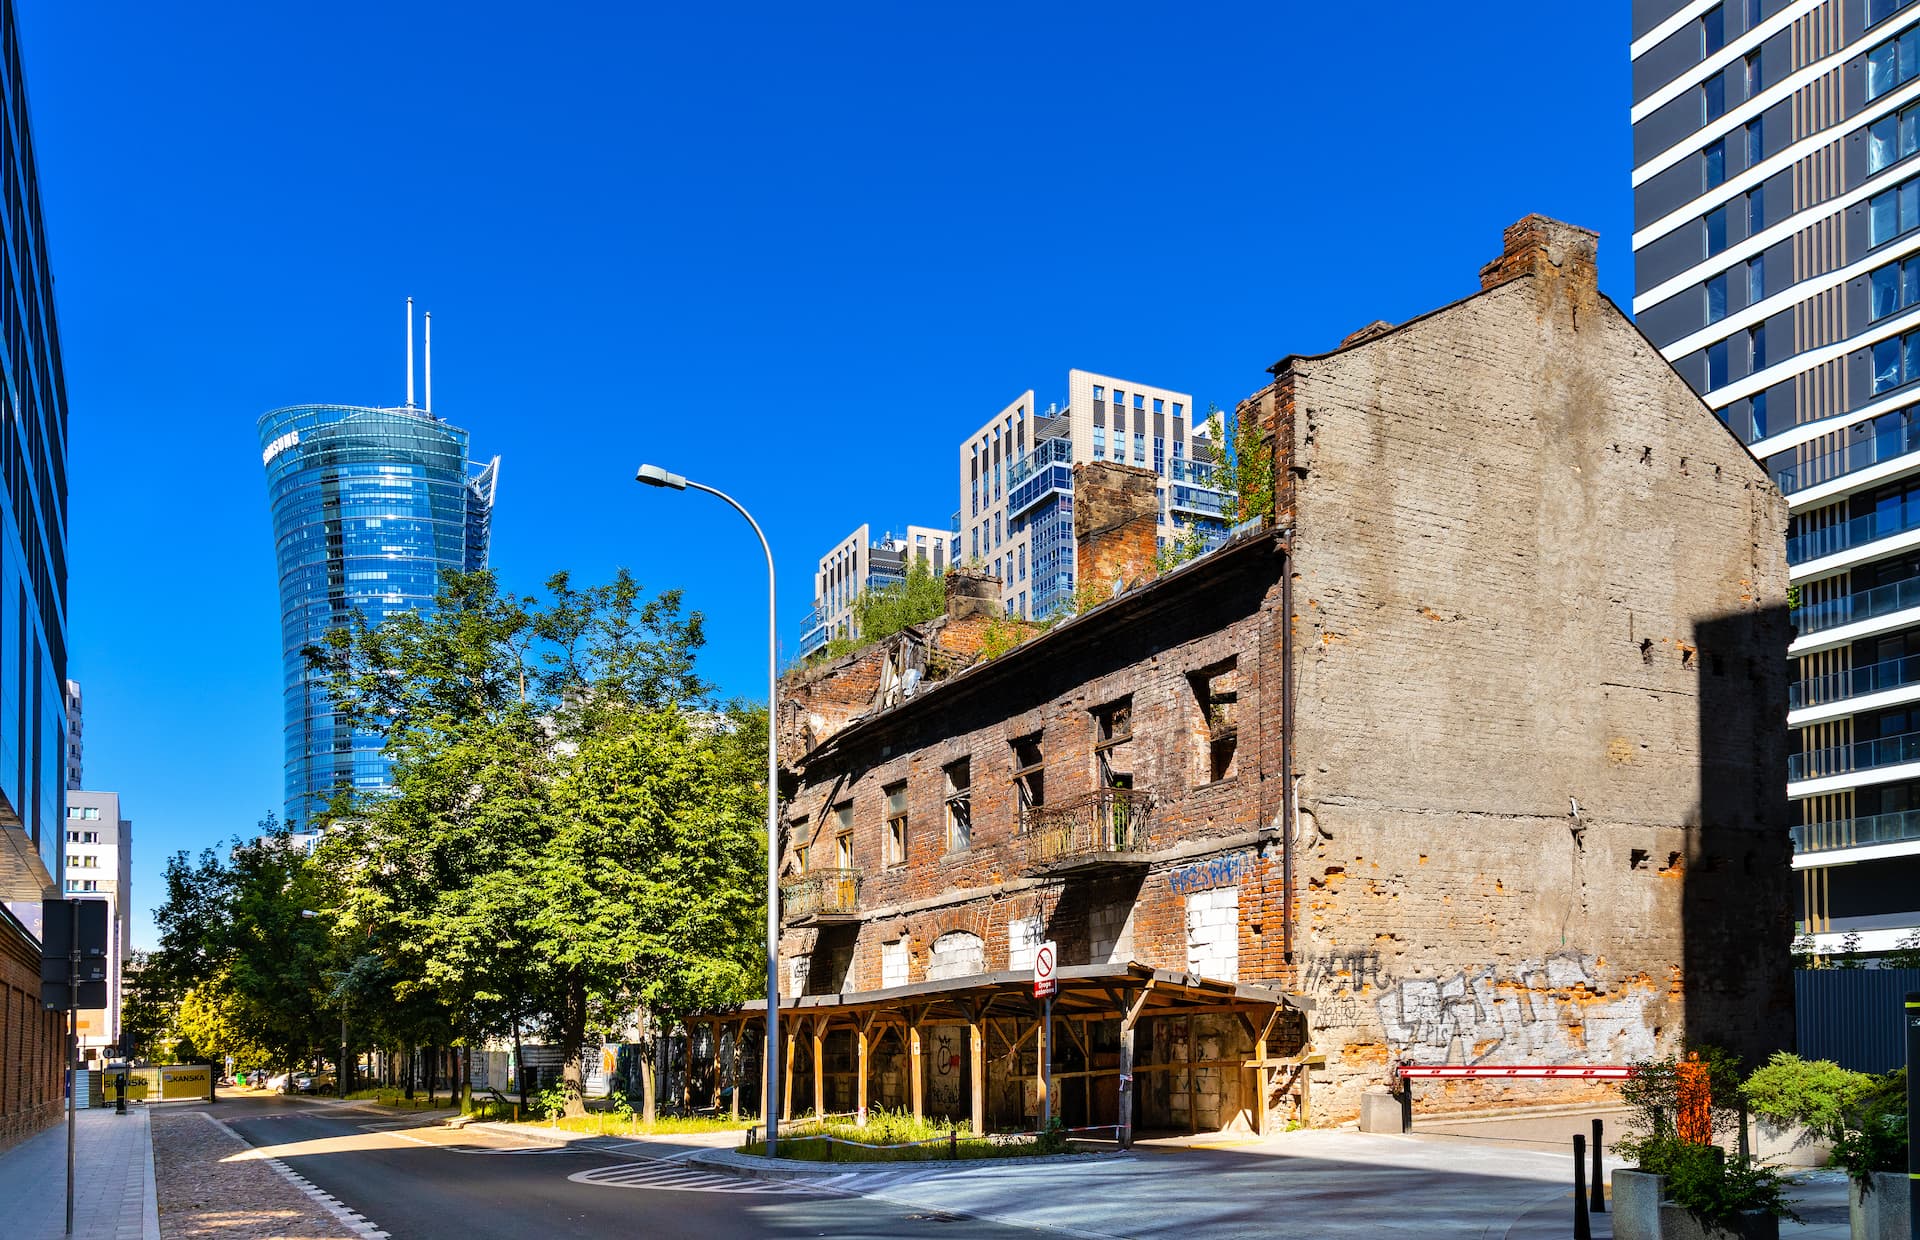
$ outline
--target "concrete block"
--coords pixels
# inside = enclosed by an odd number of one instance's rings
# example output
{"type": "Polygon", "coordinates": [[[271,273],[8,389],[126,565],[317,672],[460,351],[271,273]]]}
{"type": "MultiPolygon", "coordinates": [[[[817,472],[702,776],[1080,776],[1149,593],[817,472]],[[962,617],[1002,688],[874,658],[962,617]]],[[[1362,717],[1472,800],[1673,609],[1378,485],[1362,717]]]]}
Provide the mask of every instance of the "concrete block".
{"type": "Polygon", "coordinates": [[[1664,1177],[1642,1172],[1621,1170],[1612,1173],[1610,1208],[1614,1240],[1661,1240],[1660,1202],[1664,1189],[1664,1177]]]}
{"type": "Polygon", "coordinates": [[[1403,1131],[1401,1103],[1397,1097],[1389,1093],[1370,1093],[1362,1094],[1359,1124],[1360,1131],[1371,1133],[1399,1133],[1403,1131]]]}
{"type": "Polygon", "coordinates": [[[1857,1181],[1849,1185],[1849,1209],[1852,1237],[1856,1240],[1908,1240],[1911,1234],[1910,1198],[1907,1178],[1903,1173],[1879,1172],[1871,1175],[1870,1191],[1863,1194],[1857,1181]]]}

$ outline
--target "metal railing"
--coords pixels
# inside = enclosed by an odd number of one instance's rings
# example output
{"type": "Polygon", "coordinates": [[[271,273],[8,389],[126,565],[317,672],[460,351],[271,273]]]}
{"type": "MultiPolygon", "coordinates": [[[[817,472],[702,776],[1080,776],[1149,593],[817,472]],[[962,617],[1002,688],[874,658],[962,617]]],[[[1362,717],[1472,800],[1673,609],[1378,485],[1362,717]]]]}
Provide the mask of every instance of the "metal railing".
{"type": "Polygon", "coordinates": [[[1851,429],[1853,440],[1841,446],[1772,471],[1776,482],[1783,494],[1791,494],[1920,449],[1920,420],[1908,421],[1913,409],[1900,409],[1851,429]]]}
{"type": "Polygon", "coordinates": [[[1910,763],[1920,762],[1920,732],[1910,732],[1894,736],[1862,741],[1791,755],[1789,759],[1789,779],[1796,780],[1823,777],[1910,763]]]}
{"type": "Polygon", "coordinates": [[[1920,606],[1920,577],[1913,577],[1864,591],[1801,606],[1790,614],[1798,634],[1804,635],[1856,621],[1865,620],[1920,606]]]}
{"type": "Polygon", "coordinates": [[[1151,793],[1134,789],[1109,788],[1079,795],[1054,804],[1022,808],[1020,841],[1028,864],[1043,865],[1106,854],[1142,852],[1147,842],[1149,820],[1154,801],[1151,793]]]}
{"type": "Polygon", "coordinates": [[[788,920],[820,916],[851,916],[857,914],[862,876],[860,870],[847,868],[813,870],[782,885],[781,894],[783,917],[788,920]]]}
{"type": "Polygon", "coordinates": [[[1900,811],[1823,823],[1804,824],[1791,828],[1796,853],[1812,853],[1880,844],[1920,841],[1920,811],[1900,811]]]}
{"type": "Polygon", "coordinates": [[[1881,511],[1870,512],[1836,525],[1804,531],[1787,539],[1787,555],[1790,564],[1798,564],[1920,528],[1920,503],[1912,503],[1881,511]]]}
{"type": "Polygon", "coordinates": [[[1072,465],[1072,440],[1062,437],[1041,440],[1035,444],[1033,450],[1014,460],[1007,468],[1006,487],[1012,489],[1041,469],[1054,464],[1072,465]]]}
{"type": "Polygon", "coordinates": [[[1853,669],[1804,678],[1790,685],[1789,702],[1791,710],[1825,704],[1920,683],[1920,655],[1888,660],[1853,669]]]}

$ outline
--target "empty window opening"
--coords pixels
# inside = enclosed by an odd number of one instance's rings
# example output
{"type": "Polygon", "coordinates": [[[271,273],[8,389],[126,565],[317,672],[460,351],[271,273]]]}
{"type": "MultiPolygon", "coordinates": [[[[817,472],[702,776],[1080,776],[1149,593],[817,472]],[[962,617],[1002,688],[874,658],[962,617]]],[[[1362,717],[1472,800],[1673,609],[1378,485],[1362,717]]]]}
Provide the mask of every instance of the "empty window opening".
{"type": "Polygon", "coordinates": [[[1132,703],[1130,696],[1095,709],[1095,755],[1099,787],[1129,789],[1133,787],[1132,759],[1132,703]]]}
{"type": "Polygon", "coordinates": [[[892,866],[904,864],[907,857],[907,826],[908,820],[905,782],[891,785],[884,789],[887,803],[886,844],[885,864],[892,866]]]}
{"type": "Polygon", "coordinates": [[[1236,773],[1238,680],[1236,660],[1230,661],[1191,675],[1189,679],[1200,716],[1199,736],[1201,771],[1204,782],[1218,782],[1232,777],[1236,773]]]}
{"type": "Polygon", "coordinates": [[[1042,737],[1038,732],[1011,741],[1014,767],[1013,777],[1020,814],[1020,829],[1024,831],[1029,828],[1032,811],[1043,806],[1045,801],[1042,737]]]}
{"type": "Polygon", "coordinates": [[[947,847],[949,851],[965,850],[971,845],[970,759],[963,758],[944,766],[943,771],[946,787],[947,847]]]}

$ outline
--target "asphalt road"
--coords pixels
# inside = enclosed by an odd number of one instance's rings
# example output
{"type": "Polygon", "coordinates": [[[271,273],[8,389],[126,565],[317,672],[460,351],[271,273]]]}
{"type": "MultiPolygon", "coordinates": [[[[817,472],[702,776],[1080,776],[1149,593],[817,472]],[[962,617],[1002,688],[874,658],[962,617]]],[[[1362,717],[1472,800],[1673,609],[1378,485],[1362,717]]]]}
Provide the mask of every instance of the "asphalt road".
{"type": "Polygon", "coordinates": [[[865,1198],[802,1191],[763,1182],[694,1171],[660,1156],[682,1151],[674,1147],[634,1144],[619,1152],[519,1148],[509,1138],[455,1131],[286,1099],[252,1098],[220,1103],[214,1112],[247,1139],[399,1240],[523,1240],[538,1238],[645,1236],[650,1240],[721,1240],[728,1237],[958,1238],[1032,1236],[1039,1233],[865,1198]]]}

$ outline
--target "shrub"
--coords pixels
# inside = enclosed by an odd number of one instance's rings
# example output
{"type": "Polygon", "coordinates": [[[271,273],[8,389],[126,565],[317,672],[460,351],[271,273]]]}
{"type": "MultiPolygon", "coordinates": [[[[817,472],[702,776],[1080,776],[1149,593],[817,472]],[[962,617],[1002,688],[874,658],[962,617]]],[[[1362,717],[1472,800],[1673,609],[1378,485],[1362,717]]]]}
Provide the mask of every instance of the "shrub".
{"type": "Polygon", "coordinates": [[[1785,1195],[1786,1183],[1778,1171],[1748,1160],[1730,1159],[1717,1146],[1689,1143],[1669,1134],[1641,1142],[1636,1155],[1641,1170],[1665,1177],[1665,1197],[1701,1218],[1722,1225],[1732,1223],[1740,1214],[1759,1210],[1777,1217],[1795,1217],[1785,1195]]]}
{"type": "Polygon", "coordinates": [[[1902,1170],[1906,1157],[1906,1069],[1879,1076],[1847,1070],[1829,1061],[1807,1061],[1782,1051],[1754,1073],[1742,1088],[1756,1114],[1781,1122],[1802,1124],[1832,1146],[1832,1163],[1842,1169],[1865,1189],[1872,1172],[1902,1170]]]}

